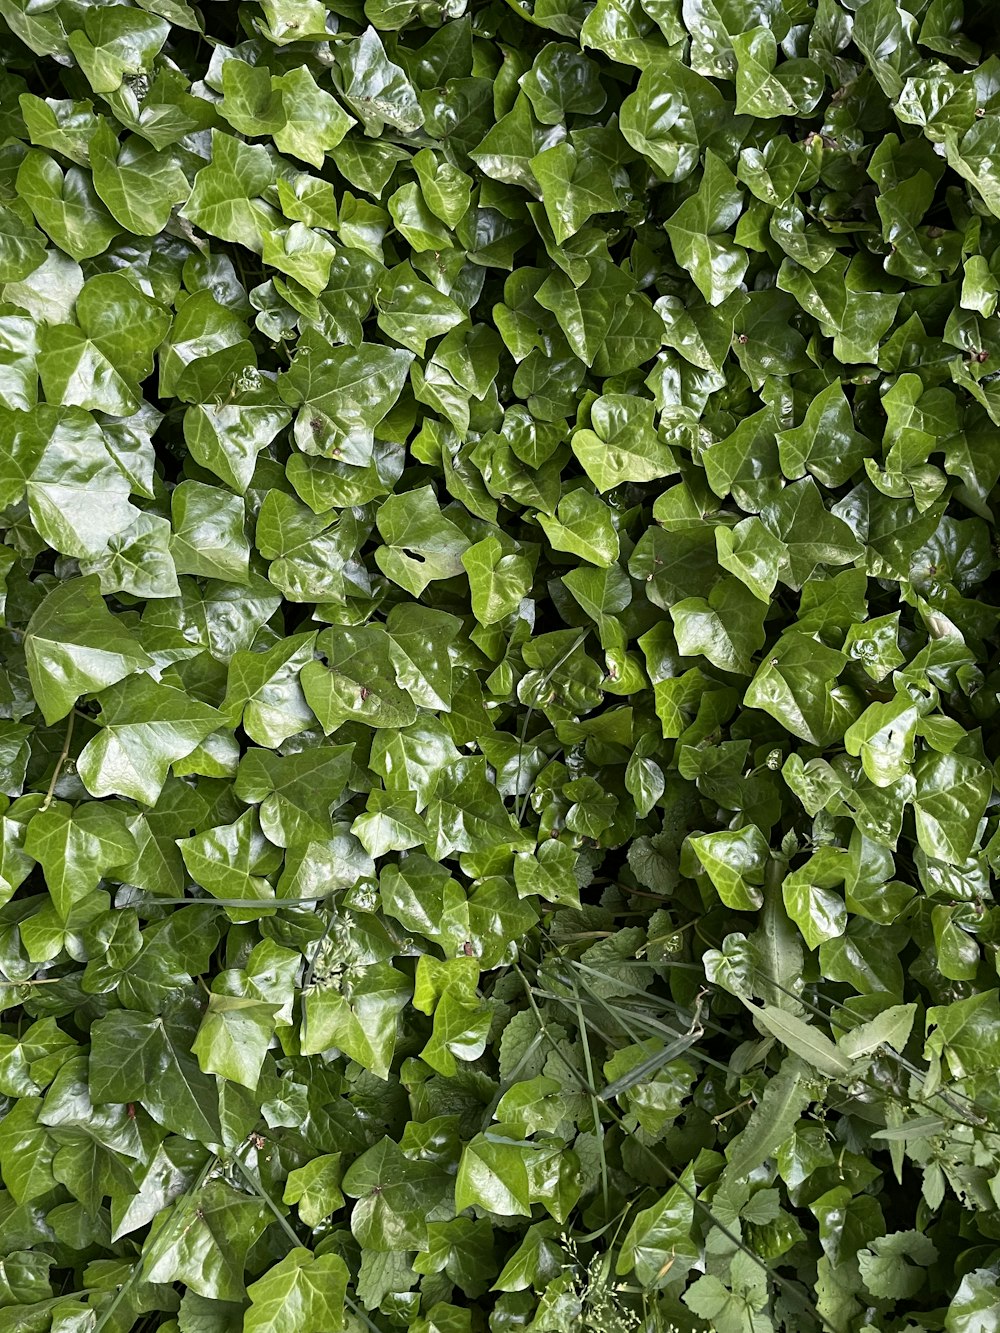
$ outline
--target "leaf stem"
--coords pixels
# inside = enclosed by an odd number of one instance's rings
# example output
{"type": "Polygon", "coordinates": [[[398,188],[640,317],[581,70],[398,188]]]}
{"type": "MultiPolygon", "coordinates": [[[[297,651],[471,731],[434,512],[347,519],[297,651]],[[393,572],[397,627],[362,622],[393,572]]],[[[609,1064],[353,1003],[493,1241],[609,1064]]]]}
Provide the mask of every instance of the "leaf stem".
{"type": "MultiPolygon", "coordinates": [[[[171,1234],[171,1226],[168,1224],[156,1235],[148,1255],[144,1249],[139,1255],[132,1267],[128,1277],[119,1288],[111,1303],[97,1320],[92,1333],[101,1333],[107,1326],[126,1295],[139,1280],[153,1252],[157,1250],[158,1244],[171,1234]]],[[[193,1198],[201,1189],[220,1160],[218,1154],[213,1153],[207,1160],[193,1185],[183,1193],[177,1201],[174,1212],[174,1221],[184,1204],[189,1204],[193,1198]]]]}
{"type": "Polygon", "coordinates": [[[68,716],[67,724],[63,746],[56,763],[45,797],[39,809],[40,813],[46,811],[52,803],[57,783],[64,765],[68,757],[73,735],[75,719],[75,710],[71,710],[68,716]]]}
{"type": "MultiPolygon", "coordinates": [[[[270,1209],[295,1248],[307,1248],[294,1231],[286,1216],[280,1210],[256,1173],[238,1155],[234,1154],[233,1162],[252,1189],[270,1209]]],[[[359,1319],[366,1324],[373,1333],[379,1333],[379,1330],[352,1298],[349,1293],[345,1293],[345,1302],[359,1319]]]]}
{"type": "MultiPolygon", "coordinates": [[[[709,1220],[735,1248],[742,1252],[766,1274],[768,1278],[784,1291],[788,1299],[797,1303],[815,1319],[826,1333],[843,1333],[816,1308],[813,1302],[741,1240],[735,1233],[716,1217],[711,1208],[695,1191],[690,1190],[678,1175],[640,1138],[633,1138],[635,1143],[682,1193],[686,1195],[694,1207],[705,1214],[709,1220]]],[[[529,980],[518,965],[514,963],[514,969],[520,978],[530,1006],[553,1052],[562,1063],[571,1081],[575,1081],[581,1091],[593,1099],[600,1099],[600,1093],[588,1081],[581,1071],[569,1061],[545,1026],[544,1020],[534,998],[529,980]]],[[[624,1119],[609,1103],[601,1101],[605,1111],[624,1133],[629,1133],[624,1119]]]]}

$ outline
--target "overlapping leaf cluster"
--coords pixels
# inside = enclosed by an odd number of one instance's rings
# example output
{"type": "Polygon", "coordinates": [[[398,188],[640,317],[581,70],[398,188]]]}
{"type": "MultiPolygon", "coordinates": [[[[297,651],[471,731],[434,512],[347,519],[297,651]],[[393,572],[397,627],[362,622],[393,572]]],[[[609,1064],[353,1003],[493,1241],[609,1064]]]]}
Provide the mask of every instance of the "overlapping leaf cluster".
{"type": "Polygon", "coordinates": [[[1000,452],[1000,69],[990,8],[968,14],[953,0],[273,0],[239,4],[0,0],[0,563],[4,592],[0,682],[0,1329],[30,1333],[411,1331],[415,1333],[1000,1329],[1000,912],[994,900],[999,616],[991,601],[1000,452]]]}

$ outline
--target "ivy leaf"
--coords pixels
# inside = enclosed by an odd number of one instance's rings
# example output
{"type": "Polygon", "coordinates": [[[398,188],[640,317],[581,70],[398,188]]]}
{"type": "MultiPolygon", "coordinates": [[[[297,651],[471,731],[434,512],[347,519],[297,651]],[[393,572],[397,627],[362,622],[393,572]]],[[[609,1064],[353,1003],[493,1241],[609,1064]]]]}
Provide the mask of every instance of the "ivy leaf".
{"type": "Polygon", "coordinates": [[[777,40],[769,27],[761,26],[733,36],[733,48],[737,63],[736,90],[737,96],[736,113],[769,118],[785,115],[801,115],[810,113],[821,98],[824,88],[823,70],[811,59],[795,58],[777,63],[777,40]]]}
{"type": "Polygon", "coordinates": [[[298,1246],[248,1287],[250,1307],[244,1319],[244,1329],[249,1333],[276,1333],[290,1317],[303,1333],[331,1333],[344,1327],[344,1301],[349,1275],[346,1262],[336,1253],[317,1256],[307,1249],[298,1246]]]}
{"type": "Polygon", "coordinates": [[[246,1291],[244,1277],[247,1251],[261,1235],[272,1215],[264,1202],[246,1196],[220,1180],[211,1180],[192,1197],[185,1200],[187,1207],[177,1203],[158,1233],[160,1242],[146,1275],[149,1282],[183,1282],[192,1291],[211,1300],[241,1302],[246,1291]]]}
{"type": "Polygon", "coordinates": [[[304,1166],[289,1172],[283,1197],[283,1202],[297,1205],[299,1216],[307,1225],[316,1226],[343,1204],[344,1197],[340,1189],[340,1181],[342,1173],[340,1152],[315,1157],[304,1166]]]}
{"type": "Polygon", "coordinates": [[[254,811],[248,810],[231,824],[216,826],[194,836],[176,841],[185,865],[193,880],[216,897],[225,898],[270,900],[273,896],[273,887],[265,877],[280,865],[280,853],[264,836],[260,830],[254,811]]]}
{"type": "Polygon", "coordinates": [[[303,1042],[304,1053],[315,1053],[336,1047],[381,1079],[388,1079],[395,1046],[398,1016],[411,996],[411,987],[405,976],[388,964],[378,963],[369,967],[361,977],[344,981],[339,989],[331,986],[319,986],[307,993],[305,999],[306,1035],[303,1042]]]}
{"type": "Polygon", "coordinates": [[[169,24],[156,14],[113,7],[105,11],[85,15],[83,28],[72,32],[67,40],[94,92],[105,93],[117,91],[126,75],[137,75],[148,68],[169,34],[169,24]]]}
{"type": "Polygon", "coordinates": [[[669,475],[677,470],[669,448],[658,438],[653,422],[653,405],[646,400],[630,396],[609,394],[601,397],[591,406],[591,427],[575,431],[571,440],[573,451],[599,491],[605,492],[627,481],[649,481],[669,475]]]}
{"type": "Polygon", "coordinates": [[[364,466],[373,455],[374,429],[391,409],[402,389],[413,355],[401,349],[367,344],[354,348],[314,348],[307,342],[301,344],[288,372],[278,379],[279,391],[284,402],[299,408],[295,425],[295,440],[303,452],[341,459],[355,466],[364,466]]]}
{"type": "Polygon", "coordinates": [[[358,720],[372,727],[405,727],[416,720],[417,711],[412,699],[397,683],[388,634],[381,625],[370,625],[338,632],[324,630],[315,645],[327,658],[329,670],[316,661],[307,663],[302,670],[302,685],[307,701],[326,733],[336,731],[345,721],[358,720]]]}
{"type": "Polygon", "coordinates": [[[102,555],[110,539],[131,525],[138,512],[129,502],[130,481],[116,463],[101,432],[91,416],[77,407],[52,407],[42,403],[33,411],[29,436],[35,463],[25,479],[30,515],[39,534],[49,546],[67,556],[82,558],[102,555]]]}
{"type": "Polygon", "coordinates": [[[250,244],[257,253],[262,247],[262,233],[272,226],[272,211],[261,197],[273,180],[274,169],[263,146],[246,144],[215,129],[212,134],[212,161],[198,172],[191,192],[181,212],[188,221],[219,240],[250,244]]]}
{"type": "MultiPolygon", "coordinates": [[[[702,139],[724,104],[714,85],[681,63],[668,57],[662,64],[658,60],[643,71],[636,88],[621,104],[621,131],[633,148],[650,160],[664,180],[676,182],[689,176],[697,163],[702,139]]],[[[627,24],[619,30],[627,31],[627,24]]]]}
{"type": "Polygon", "coordinates": [[[403,134],[412,134],[423,124],[424,116],[415,92],[401,67],[390,61],[375,29],[369,25],[363,33],[338,51],[338,66],[341,76],[343,98],[356,114],[369,134],[377,137],[386,125],[403,134]]]}
{"type": "Polygon", "coordinates": [[[429,1224],[441,1214],[451,1216],[452,1209],[446,1206],[451,1189],[451,1180],[431,1155],[423,1159],[405,1154],[396,1142],[385,1137],[355,1159],[342,1181],[344,1193],[356,1200],[351,1223],[353,1234],[366,1248],[379,1253],[426,1244],[429,1224]]]}
{"type": "Polygon", "coordinates": [[[60,248],[77,261],[102,254],[119,231],[119,226],[107,211],[96,193],[88,173],[74,165],[64,174],[54,159],[43,152],[32,149],[23,158],[17,174],[17,192],[31,210],[38,225],[60,248]]]}
{"type": "Polygon", "coordinates": [[[93,1025],[90,1064],[90,1089],[95,1104],[140,1102],[154,1119],[172,1133],[197,1140],[209,1146],[221,1143],[218,1095],[214,1079],[201,1071],[189,1052],[193,1033],[184,1013],[172,1019],[156,1016],[134,1009],[112,1011],[93,1025]]]}
{"type": "Polygon", "coordinates": [[[184,414],[184,438],[194,458],[234,491],[244,495],[253,477],[259,455],[291,420],[290,411],[278,405],[248,403],[231,404],[197,403],[190,406],[184,414]]]}
{"type": "Polygon", "coordinates": [[[25,654],[30,680],[48,724],[66,717],[82,694],[100,691],[153,664],[137,638],[109,612],[99,590],[98,576],[91,575],[58,585],[41,604],[29,622],[25,636],[25,654]]]}
{"type": "Polygon", "coordinates": [[[390,496],[380,508],[376,518],[377,526],[385,544],[376,551],[375,560],[384,574],[418,598],[430,582],[451,577],[463,571],[462,557],[471,544],[463,531],[440,510],[432,488],[428,485],[416,490],[390,496]]]}
{"type": "Polygon", "coordinates": [[[278,1006],[252,998],[212,993],[200,1027],[191,1048],[204,1073],[217,1074],[252,1090],[257,1088],[262,1064],[275,1027],[275,1017],[278,1006]]]}
{"type": "Polygon", "coordinates": [[[969,756],[928,752],[922,755],[914,770],[917,781],[914,809],[919,845],[930,855],[948,863],[959,864],[971,854],[977,837],[979,823],[992,793],[992,782],[988,770],[977,760],[969,756]]]}
{"type": "Polygon", "coordinates": [[[844,732],[854,719],[855,707],[850,693],[840,689],[836,682],[846,660],[843,654],[798,631],[790,631],[774,647],[759,668],[745,695],[746,705],[766,711],[793,734],[811,743],[821,745],[844,732]]]}
{"type": "Polygon", "coordinates": [[[723,579],[713,588],[708,598],[688,598],[674,604],[670,609],[679,650],[687,657],[703,656],[719,669],[747,674],[750,668],[750,655],[763,645],[765,606],[737,579],[723,579]]]}
{"type": "Polygon", "coordinates": [[[695,1203],[695,1182],[693,1168],[688,1166],[677,1184],[666,1191],[658,1202],[636,1214],[622,1244],[615,1271],[622,1275],[633,1272],[644,1286],[656,1286],[681,1278],[685,1269],[697,1260],[697,1247],[691,1235],[695,1203]]]}
{"type": "Polygon", "coordinates": [[[262,830],[270,840],[280,846],[302,845],[327,838],[329,830],[329,811],[342,794],[350,773],[353,745],[330,746],[325,744],[282,757],[265,749],[252,749],[244,755],[239,765],[233,791],[244,802],[258,806],[262,830]]]}
{"type": "Polygon", "coordinates": [[[170,523],[157,515],[140,512],[129,527],[109,538],[105,551],[98,557],[81,560],[80,569],[83,574],[97,574],[101,593],[106,595],[121,592],[142,598],[173,598],[180,594],[174,562],[170,552],[170,523]]]}
{"type": "Polygon", "coordinates": [[[724,831],[690,838],[690,846],[727,907],[746,910],[759,907],[764,899],[758,886],[762,883],[768,848],[762,834],[756,826],[751,825],[742,830],[724,831]]]}
{"type": "Polygon", "coordinates": [[[530,1216],[529,1185],[524,1145],[503,1137],[502,1133],[491,1130],[490,1134],[479,1134],[466,1145],[463,1151],[455,1186],[455,1207],[459,1212],[474,1204],[500,1216],[530,1216]]]}
{"type": "Polygon", "coordinates": [[[180,691],[158,684],[144,674],[123,681],[102,693],[100,723],[103,729],[83,749],[76,764],[81,778],[92,796],[123,795],[153,806],[157,802],[172,762],[184,758],[222,723],[221,713],[180,691]]]}
{"type": "Polygon", "coordinates": [[[462,553],[462,563],[469,577],[473,612],[480,624],[491,625],[504,619],[514,611],[530,588],[533,577],[533,569],[530,561],[521,555],[510,553],[504,554],[500,541],[496,537],[488,536],[484,540],[469,547],[462,553]]]}
{"type": "Polygon", "coordinates": [[[747,253],[724,235],[742,212],[742,196],[735,179],[722,160],[709,149],[706,153],[705,172],[697,192],[682,204],[665,225],[678,263],[688,272],[709,306],[718,306],[740,285],[748,264],[747,253]]]}
{"type": "Polygon", "coordinates": [[[135,136],[120,143],[117,135],[105,120],[99,118],[87,145],[95,192],[114,220],[129,232],[144,236],[157,236],[166,226],[173,208],[187,199],[190,188],[186,177],[173,155],[159,151],[152,145],[135,136]]]}
{"type": "Polygon", "coordinates": [[[242,498],[197,481],[184,481],[171,494],[172,535],[170,549],[178,573],[188,573],[240,583],[248,583],[249,548],[245,533],[245,507],[242,498]]]}

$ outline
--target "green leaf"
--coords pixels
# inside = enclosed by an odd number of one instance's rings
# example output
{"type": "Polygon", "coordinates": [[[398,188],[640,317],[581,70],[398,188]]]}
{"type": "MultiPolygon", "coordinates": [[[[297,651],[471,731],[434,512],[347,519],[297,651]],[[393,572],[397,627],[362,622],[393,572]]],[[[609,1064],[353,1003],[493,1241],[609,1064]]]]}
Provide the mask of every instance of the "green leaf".
{"type": "Polygon", "coordinates": [[[273,181],[274,170],[266,151],[261,145],[248,145],[218,130],[213,130],[211,162],[198,172],[192,190],[181,211],[183,216],[195,226],[220,240],[247,244],[258,254],[262,247],[262,233],[273,225],[272,218],[276,216],[260,196],[273,181]]]}
{"type": "Polygon", "coordinates": [[[341,796],[350,774],[352,746],[318,746],[285,756],[279,756],[263,749],[248,750],[240,762],[234,786],[235,794],[246,803],[258,805],[262,829],[271,841],[281,846],[303,845],[326,838],[329,832],[329,811],[341,796]]]}
{"type": "Polygon", "coordinates": [[[226,485],[241,495],[245,493],[253,477],[261,451],[266,449],[291,419],[290,410],[270,404],[232,404],[198,403],[189,407],[184,415],[184,437],[193,457],[226,485]]]}
{"type": "Polygon", "coordinates": [[[847,1054],[855,1058],[872,1053],[885,1044],[898,1052],[904,1048],[911,1032],[916,1012],[916,1004],[891,1006],[873,1019],[854,1028],[839,1040],[839,1045],[847,1054]]]}
{"type": "Polygon", "coordinates": [[[249,546],[245,534],[245,505],[239,497],[197,481],[183,481],[171,494],[172,534],[170,548],[177,572],[222,579],[238,583],[248,583],[249,546]]]}
{"type": "Polygon", "coordinates": [[[851,1068],[852,1062],[848,1056],[814,1025],[781,1008],[765,1005],[754,1011],[755,1020],[790,1050],[804,1060],[808,1067],[822,1074],[835,1077],[847,1074],[851,1068]]]}
{"type": "Polygon", "coordinates": [[[372,727],[406,727],[417,719],[417,709],[411,697],[397,682],[389,634],[383,626],[372,624],[353,629],[326,630],[317,639],[316,647],[327,659],[328,669],[317,661],[306,663],[301,672],[302,687],[309,705],[327,734],[337,730],[345,721],[358,720],[372,727]]]}
{"type": "Polygon", "coordinates": [[[242,725],[248,736],[257,744],[273,748],[312,725],[314,718],[298,681],[303,666],[313,661],[313,650],[316,636],[313,632],[289,636],[263,652],[235,651],[229,662],[226,693],[219,710],[234,720],[232,725],[242,725]]]}
{"type": "Polygon", "coordinates": [[[273,888],[266,876],[278,868],[281,859],[279,850],[267,841],[260,829],[254,811],[248,810],[232,823],[211,828],[190,838],[178,839],[177,844],[189,874],[194,881],[216,897],[223,898],[268,900],[273,898],[273,888]]]}
{"type": "Polygon", "coordinates": [[[852,413],[840,382],[834,381],[810,402],[801,426],[778,434],[779,457],[783,474],[791,480],[802,478],[808,470],[823,486],[836,487],[845,484],[871,450],[869,442],[855,430],[852,413]]]}
{"type": "Polygon", "coordinates": [[[299,1216],[307,1225],[315,1227],[338,1208],[343,1205],[344,1197],[340,1189],[340,1181],[342,1173],[340,1152],[313,1157],[304,1167],[294,1169],[289,1172],[283,1196],[283,1202],[297,1205],[299,1216]]]}
{"type": "Polygon", "coordinates": [[[737,577],[761,602],[767,603],[786,564],[786,546],[771,534],[758,517],[753,516],[742,520],[731,529],[720,525],[715,528],[717,558],[721,567],[737,577]]]}
{"type": "Polygon", "coordinates": [[[914,810],[918,843],[927,854],[952,864],[961,864],[971,854],[977,839],[980,821],[991,797],[993,786],[989,771],[980,761],[965,755],[932,752],[922,754],[914,769],[917,781],[914,810]]]}
{"type": "Polygon", "coordinates": [[[670,611],[679,650],[686,657],[702,656],[722,670],[748,674],[750,670],[750,656],[763,645],[765,608],[753,593],[736,579],[722,579],[712,590],[708,598],[687,598],[672,605],[670,611]]]}
{"type": "Polygon", "coordinates": [[[21,1097],[0,1122],[0,1161],[6,1186],[16,1203],[26,1203],[53,1190],[58,1185],[51,1169],[58,1145],[38,1119],[42,1104],[41,1097],[21,1097]]]}
{"type": "Polygon", "coordinates": [[[318,986],[305,993],[305,1031],[302,1048],[305,1053],[317,1053],[336,1046],[353,1060],[383,1080],[388,1078],[395,1047],[398,1016],[413,992],[407,978],[387,963],[376,963],[355,979],[344,979],[339,988],[329,985],[318,986]]]}
{"type": "Polygon", "coordinates": [[[389,60],[384,47],[374,28],[368,27],[361,35],[338,49],[338,61],[343,99],[355,113],[369,135],[378,136],[386,125],[403,134],[412,134],[422,126],[424,117],[414,89],[406,77],[403,69],[389,60]]]}
{"type": "Polygon", "coordinates": [[[724,104],[713,84],[677,60],[658,60],[644,70],[635,89],[621,104],[621,132],[634,149],[649,160],[664,180],[677,182],[690,175],[699,160],[699,148],[715,117],[723,112],[724,104]]]}
{"type": "Polygon", "coordinates": [[[315,296],[319,296],[327,287],[336,252],[332,244],[319,232],[297,221],[284,230],[267,231],[263,233],[263,263],[278,269],[293,278],[315,296]]]}
{"type": "Polygon", "coordinates": [[[344,1193],[357,1200],[351,1215],[351,1227],[355,1237],[366,1249],[381,1253],[427,1245],[429,1223],[454,1213],[450,1205],[451,1179],[433,1153],[405,1153],[394,1140],[384,1137],[352,1162],[342,1181],[344,1193]]]}
{"type": "Polygon", "coordinates": [[[88,173],[74,165],[64,174],[54,159],[34,148],[24,156],[17,174],[17,192],[31,210],[39,227],[46,232],[58,247],[77,261],[102,254],[121,229],[99,200],[88,173]]]}
{"type": "Polygon", "coordinates": [[[726,905],[737,910],[749,910],[759,907],[763,900],[759,886],[762,882],[768,851],[767,843],[760,831],[754,824],[743,829],[713,833],[690,838],[690,846],[726,905]]]}
{"type": "Polygon", "coordinates": [[[464,550],[461,559],[469,578],[473,614],[482,625],[492,625],[507,618],[519,605],[530,589],[533,578],[533,565],[526,557],[512,553],[504,554],[501,542],[492,535],[464,550]]]}
{"type": "Polygon", "coordinates": [[[689,1165],[676,1184],[666,1191],[658,1202],[636,1214],[625,1237],[617,1260],[616,1271],[621,1275],[633,1272],[644,1287],[656,1287],[682,1279],[686,1269],[693,1265],[698,1256],[698,1248],[691,1234],[693,1224],[696,1192],[693,1167],[689,1165]]]}
{"type": "Polygon", "coordinates": [[[279,378],[279,391],[284,402],[299,409],[295,425],[295,442],[306,453],[341,459],[357,467],[366,464],[372,457],[375,426],[386,416],[400,395],[413,355],[400,349],[362,343],[358,348],[322,348],[303,341],[287,373],[279,378]]]}
{"type": "Polygon", "coordinates": [[[244,1318],[243,1328],[248,1333],[275,1333],[286,1326],[290,1318],[303,1333],[331,1333],[344,1327],[344,1301],[349,1275],[345,1261],[337,1254],[316,1255],[306,1248],[297,1247],[247,1288],[251,1304],[244,1318]]]}
{"type": "Polygon", "coordinates": [[[937,1055],[945,1059],[954,1078],[963,1079],[969,1076],[994,1070],[1000,1066],[1000,1001],[996,990],[985,990],[969,997],[940,1006],[932,1006],[927,1010],[926,1023],[929,1034],[925,1050],[926,1055],[937,1055]]]}
{"type": "Polygon", "coordinates": [[[571,439],[573,451],[598,490],[604,493],[626,481],[641,482],[655,480],[675,472],[676,468],[670,449],[658,437],[653,422],[653,404],[644,399],[609,393],[593,404],[590,415],[590,428],[577,430],[571,439]]]}
{"type": "Polygon", "coordinates": [[[130,797],[151,806],[156,803],[172,763],[185,757],[222,724],[222,714],[182,692],[156,683],[147,675],[138,675],[120,682],[101,694],[100,732],[84,748],[77,761],[78,773],[91,795],[100,797],[115,794],[130,797]]]}
{"type": "Polygon", "coordinates": [[[128,231],[143,236],[156,236],[164,229],[175,206],[187,199],[190,188],[186,177],[173,155],[158,150],[134,135],[122,143],[106,121],[100,118],[87,144],[95,192],[115,221],[128,231]]]}
{"type": "Polygon", "coordinates": [[[377,298],[378,324],[383,333],[419,356],[424,354],[427,341],[461,325],[465,320],[465,313],[457,303],[417,277],[411,265],[406,262],[391,269],[380,283],[377,298]]]}
{"type": "Polygon", "coordinates": [[[140,1102],[156,1121],[175,1134],[195,1139],[209,1146],[220,1143],[219,1106],[215,1080],[201,1071],[189,1052],[193,1033],[185,1016],[172,1021],[133,1009],[112,1011],[93,1025],[90,1064],[90,1090],[95,1104],[140,1102]]]}
{"type": "Polygon", "coordinates": [[[571,490],[560,502],[553,516],[538,513],[538,521],[552,547],[557,550],[574,554],[600,567],[608,567],[617,560],[619,552],[619,538],[613,523],[611,512],[605,503],[584,488],[571,490]]]}
{"type": "Polygon", "coordinates": [[[84,15],[84,27],[69,34],[68,43],[95,93],[108,93],[118,89],[126,75],[136,75],[148,69],[167,37],[170,25],[157,15],[116,5],[84,15]]]}
{"type": "Polygon", "coordinates": [[[778,1072],[767,1084],[745,1127],[731,1140],[726,1149],[727,1164],[722,1178],[739,1183],[745,1180],[770,1158],[774,1157],[776,1149],[790,1138],[810,1100],[811,1090],[800,1065],[794,1059],[786,1059],[778,1072]]]}
{"type": "Polygon", "coordinates": [[[463,571],[462,557],[471,544],[463,531],[440,510],[432,487],[428,485],[415,490],[391,496],[380,506],[376,519],[379,532],[385,544],[376,550],[375,559],[382,573],[417,598],[431,581],[453,577],[463,571]]]}
{"type": "Polygon", "coordinates": [[[204,1073],[218,1075],[254,1090],[258,1085],[262,1063],[275,1028],[275,1016],[278,1006],[252,998],[213,993],[209,996],[208,1005],[191,1049],[204,1073]]]}
{"type": "Polygon", "coordinates": [[[110,537],[105,551],[99,556],[80,561],[81,573],[98,575],[101,593],[105,595],[123,592],[139,598],[172,598],[181,595],[175,567],[169,546],[171,533],[169,521],[152,514],[140,512],[128,528],[110,537]]]}
{"type": "Polygon", "coordinates": [[[460,1213],[466,1208],[476,1206],[501,1216],[530,1216],[529,1184],[524,1145],[501,1136],[504,1126],[498,1125],[496,1130],[476,1135],[463,1149],[455,1185],[455,1208],[460,1213]]]}
{"type": "Polygon", "coordinates": [[[95,575],[63,583],[53,590],[35,611],[25,632],[25,655],[32,686],[47,723],[54,723],[67,715],[82,695],[100,691],[153,664],[136,637],[107,610],[95,575]]]}
{"type": "Polygon", "coordinates": [[[823,70],[811,59],[795,58],[777,63],[777,40],[769,27],[757,27],[733,37],[733,48],[737,62],[736,89],[736,114],[770,118],[785,115],[797,116],[810,113],[823,95],[824,88],[823,70]]]}
{"type": "Polygon", "coordinates": [[[850,693],[837,685],[837,679],[845,663],[843,654],[827,647],[814,638],[793,630],[786,633],[767,655],[747,689],[744,702],[750,707],[760,709],[770,714],[789,732],[813,744],[822,745],[842,734],[854,719],[856,706],[850,693]]]}
{"type": "Polygon", "coordinates": [[[32,462],[24,475],[31,519],[39,535],[50,547],[64,555],[78,558],[97,557],[105,551],[111,538],[127,529],[139,513],[129,502],[130,481],[116,462],[103,433],[89,414],[78,407],[52,407],[43,404],[34,409],[25,438],[32,462]]]}
{"type": "Polygon", "coordinates": [[[803,865],[785,877],[782,886],[782,895],[786,911],[798,927],[808,947],[815,950],[825,940],[835,938],[843,934],[847,924],[847,910],[841,897],[832,889],[842,882],[846,869],[844,862],[846,858],[840,849],[821,848],[803,865]]]}
{"type": "Polygon", "coordinates": [[[45,257],[46,237],[14,208],[5,207],[0,210],[0,280],[7,282],[18,282],[27,277],[41,265],[45,257]]]}
{"type": "Polygon", "coordinates": [[[182,1282],[193,1292],[213,1300],[243,1302],[246,1291],[244,1277],[247,1251],[260,1237],[272,1215],[266,1205],[258,1199],[249,1198],[221,1180],[211,1180],[199,1191],[175,1206],[159,1231],[155,1255],[145,1274],[146,1281],[167,1283],[182,1282]]]}
{"type": "Polygon", "coordinates": [[[705,171],[697,192],[682,203],[665,225],[677,263],[688,272],[704,299],[712,306],[718,306],[740,285],[748,264],[747,252],[723,235],[735,222],[742,210],[742,197],[735,178],[720,158],[709,149],[705,156],[705,171]]]}

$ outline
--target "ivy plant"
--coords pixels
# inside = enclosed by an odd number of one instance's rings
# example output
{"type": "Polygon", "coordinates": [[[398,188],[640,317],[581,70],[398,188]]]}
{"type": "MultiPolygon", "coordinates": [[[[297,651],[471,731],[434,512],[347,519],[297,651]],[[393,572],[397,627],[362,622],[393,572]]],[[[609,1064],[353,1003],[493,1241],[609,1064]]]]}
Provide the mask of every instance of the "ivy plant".
{"type": "Polygon", "coordinates": [[[0,1],[0,1333],[1000,1333],[1000,809],[1000,610],[997,603],[1000,398],[1000,65],[993,7],[952,0],[120,0],[0,1]]]}

